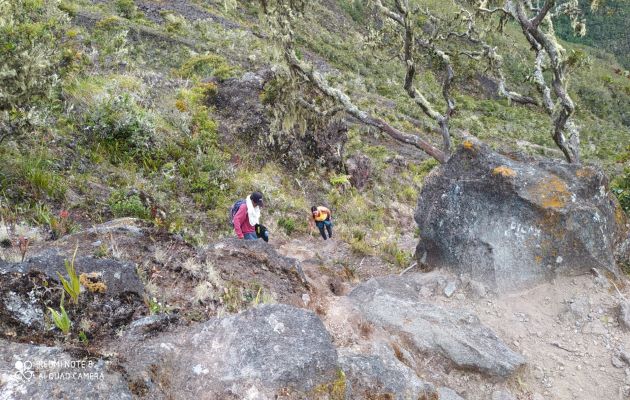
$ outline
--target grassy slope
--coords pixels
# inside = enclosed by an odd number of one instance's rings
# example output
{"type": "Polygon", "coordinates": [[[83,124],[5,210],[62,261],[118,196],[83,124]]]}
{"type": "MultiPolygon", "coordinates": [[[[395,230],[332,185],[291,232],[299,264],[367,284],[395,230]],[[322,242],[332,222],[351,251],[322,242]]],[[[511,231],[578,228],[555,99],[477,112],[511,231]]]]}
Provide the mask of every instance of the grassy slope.
{"type": "MultiPolygon", "coordinates": [[[[268,222],[277,238],[305,232],[305,212],[312,201],[329,203],[337,211],[339,232],[357,252],[380,253],[400,267],[408,262],[415,230],[410,218],[424,176],[434,164],[419,155],[400,165],[392,161],[398,146],[358,127],[351,127],[348,154],[359,151],[369,154],[374,163],[374,183],[362,193],[346,187],[343,176],[314,170],[295,175],[272,162],[262,167],[252,156],[235,165],[229,161],[238,144],[218,142],[211,110],[203,107],[203,96],[215,89],[201,82],[210,75],[225,78],[279,62],[277,52],[263,39],[251,33],[260,30],[255,9],[225,10],[222,2],[202,1],[188,3],[162,2],[162,7],[179,11],[129,14],[112,3],[93,3],[83,0],[66,1],[64,5],[81,23],[68,32],[67,47],[73,61],[64,76],[61,95],[64,102],[55,109],[56,124],[43,134],[53,145],[42,145],[40,137],[2,149],[0,155],[7,164],[2,183],[7,200],[3,207],[4,218],[20,220],[26,217],[39,224],[55,226],[59,209],[68,208],[75,223],[85,225],[118,216],[133,215],[153,219],[136,196],[124,196],[131,188],[148,193],[169,216],[162,225],[196,243],[230,233],[226,223],[226,210],[233,200],[259,187],[269,197],[268,222]],[[148,148],[89,139],[104,127],[102,118],[96,125],[90,117],[111,109],[113,100],[126,95],[125,112],[115,119],[131,118],[147,124],[153,144],[148,148]],[[214,54],[208,68],[191,68],[200,53],[214,54]],[[90,132],[85,126],[97,126],[90,132]]],[[[400,86],[403,70],[395,61],[375,61],[370,50],[362,49],[362,10],[344,0],[315,2],[300,29],[303,52],[313,54],[332,82],[344,88],[356,102],[408,130],[415,129],[401,114],[423,120],[421,112],[409,101],[400,86]]],[[[619,169],[615,157],[630,144],[630,131],[623,121],[628,112],[630,81],[610,72],[615,62],[603,52],[567,44],[568,51],[580,49],[590,56],[591,68],[577,73],[571,86],[578,105],[578,121],[582,128],[584,157],[604,165],[611,173],[619,169]]],[[[469,88],[457,97],[460,111],[454,123],[497,145],[510,146],[520,139],[551,148],[548,117],[536,109],[512,106],[501,100],[489,99],[469,77],[462,77],[458,84],[469,88]]],[[[517,57],[532,58],[516,29],[510,26],[506,36],[494,38],[498,45],[506,48],[506,65],[513,82],[522,82],[528,72],[517,57]]],[[[439,93],[435,76],[423,73],[420,84],[427,93],[439,93]]],[[[430,99],[440,103],[439,95],[430,99]]]]}

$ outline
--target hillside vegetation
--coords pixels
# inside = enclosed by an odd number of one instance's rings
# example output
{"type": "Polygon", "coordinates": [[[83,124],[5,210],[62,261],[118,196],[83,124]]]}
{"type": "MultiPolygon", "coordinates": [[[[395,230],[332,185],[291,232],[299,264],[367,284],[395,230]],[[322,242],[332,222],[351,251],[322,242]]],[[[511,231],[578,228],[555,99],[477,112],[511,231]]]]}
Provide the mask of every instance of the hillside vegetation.
{"type": "MultiPolygon", "coordinates": [[[[43,82],[48,91],[29,90],[30,96],[1,107],[13,133],[1,149],[2,218],[8,226],[23,223],[45,227],[51,238],[116,217],[134,216],[196,244],[231,234],[226,213],[233,201],[259,188],[269,200],[263,215],[275,238],[305,234],[307,210],[312,203],[327,203],[338,217],[339,234],[359,254],[379,254],[398,267],[409,265],[415,231],[411,216],[424,178],[436,163],[417,151],[387,139],[377,132],[350,123],[344,159],[360,153],[368,156],[372,164],[369,185],[359,190],[351,186],[345,169],[317,163],[290,164],[280,155],[233,135],[215,109],[214,100],[223,84],[248,72],[283,69],[280,53],[264,30],[256,2],[235,3],[220,1],[110,1],[65,0],[59,3],[24,0],[19,24],[0,19],[5,44],[21,38],[27,43],[40,43],[33,50],[49,62],[28,88],[36,88],[44,77],[54,77],[54,82],[43,82]]],[[[399,62],[365,41],[371,13],[361,0],[324,0],[310,3],[297,31],[301,55],[324,73],[328,82],[344,90],[357,104],[406,131],[420,131],[439,144],[439,136],[401,88],[405,72],[399,62]]],[[[629,161],[630,157],[630,79],[612,55],[603,50],[567,42],[563,44],[582,66],[573,72],[569,89],[577,104],[576,120],[582,131],[582,151],[585,161],[603,166],[615,181],[616,192],[627,210],[630,205],[629,161]]],[[[483,78],[483,69],[469,68],[467,74],[456,76],[458,112],[453,120],[453,128],[470,132],[497,148],[537,153],[559,158],[550,135],[551,121],[541,109],[514,105],[497,97],[492,83],[483,78]]],[[[508,26],[503,34],[496,33],[490,40],[503,52],[509,81],[524,94],[536,95],[528,83],[533,57],[516,26],[508,26]]],[[[420,84],[440,106],[439,76],[423,72],[420,84]]],[[[273,112],[274,85],[267,85],[259,97],[270,116],[273,112]]],[[[3,74],[2,91],[23,87],[23,82],[3,74]]],[[[443,2],[427,1],[427,6],[440,13],[452,12],[443,2]]],[[[9,70],[21,62],[37,64],[38,57],[1,65],[0,70],[9,70]]],[[[617,16],[606,23],[624,26],[617,16]]],[[[4,44],[2,52],[13,51],[4,44]]]]}

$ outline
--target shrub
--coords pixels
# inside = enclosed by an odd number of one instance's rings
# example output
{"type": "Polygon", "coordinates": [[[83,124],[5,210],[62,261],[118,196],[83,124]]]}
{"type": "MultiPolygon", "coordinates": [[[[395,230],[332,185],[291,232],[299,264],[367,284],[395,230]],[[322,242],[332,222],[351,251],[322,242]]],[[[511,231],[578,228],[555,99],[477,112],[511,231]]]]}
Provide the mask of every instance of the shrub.
{"type": "Polygon", "coordinates": [[[134,156],[147,152],[152,145],[154,140],[156,129],[154,122],[149,112],[139,106],[131,96],[125,94],[117,96],[109,96],[92,107],[85,115],[84,130],[90,139],[108,145],[110,152],[126,152],[134,156]]]}
{"type": "Polygon", "coordinates": [[[137,8],[133,0],[116,0],[116,9],[119,14],[125,18],[132,19],[136,16],[137,12],[137,8]]]}
{"type": "Polygon", "coordinates": [[[110,210],[115,217],[133,217],[147,220],[150,219],[150,211],[142,202],[138,194],[128,194],[124,191],[117,191],[110,194],[109,202],[110,210]]]}
{"type": "Polygon", "coordinates": [[[285,233],[289,236],[296,230],[297,226],[296,220],[290,217],[283,217],[278,220],[278,226],[279,226],[283,229],[284,229],[285,233]]]}
{"type": "Polygon", "coordinates": [[[69,18],[58,7],[58,1],[24,0],[0,0],[0,82],[0,141],[8,137],[15,137],[25,132],[23,123],[30,120],[32,110],[36,109],[41,102],[51,97],[59,79],[57,72],[61,58],[61,39],[69,18]]]}
{"type": "Polygon", "coordinates": [[[216,54],[204,54],[202,55],[193,56],[182,65],[179,70],[179,75],[184,78],[190,78],[197,77],[204,78],[212,76],[222,79],[226,79],[234,76],[235,69],[227,63],[226,59],[216,54]]]}

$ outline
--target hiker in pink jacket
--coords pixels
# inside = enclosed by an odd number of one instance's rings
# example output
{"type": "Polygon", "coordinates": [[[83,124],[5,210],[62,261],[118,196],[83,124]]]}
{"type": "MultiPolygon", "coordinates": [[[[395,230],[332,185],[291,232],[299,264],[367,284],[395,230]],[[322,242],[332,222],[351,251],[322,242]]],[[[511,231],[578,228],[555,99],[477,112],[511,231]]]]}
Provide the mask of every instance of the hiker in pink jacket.
{"type": "Polygon", "coordinates": [[[234,230],[239,239],[251,240],[255,240],[258,238],[255,231],[256,224],[259,224],[260,214],[260,209],[263,205],[263,195],[259,192],[253,192],[240,206],[233,219],[234,230]]]}

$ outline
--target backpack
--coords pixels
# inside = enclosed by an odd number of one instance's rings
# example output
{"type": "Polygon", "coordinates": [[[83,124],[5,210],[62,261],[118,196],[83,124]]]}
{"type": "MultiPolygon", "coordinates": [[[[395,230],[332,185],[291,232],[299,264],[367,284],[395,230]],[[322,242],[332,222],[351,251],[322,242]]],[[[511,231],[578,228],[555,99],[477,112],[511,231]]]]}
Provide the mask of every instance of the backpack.
{"type": "Polygon", "coordinates": [[[255,232],[258,238],[262,238],[265,242],[269,242],[269,233],[268,228],[263,225],[259,224],[255,224],[255,232]]]}
{"type": "Polygon", "coordinates": [[[229,218],[230,224],[233,228],[234,224],[234,217],[242,205],[245,204],[245,200],[239,199],[233,205],[230,210],[229,218]]]}

